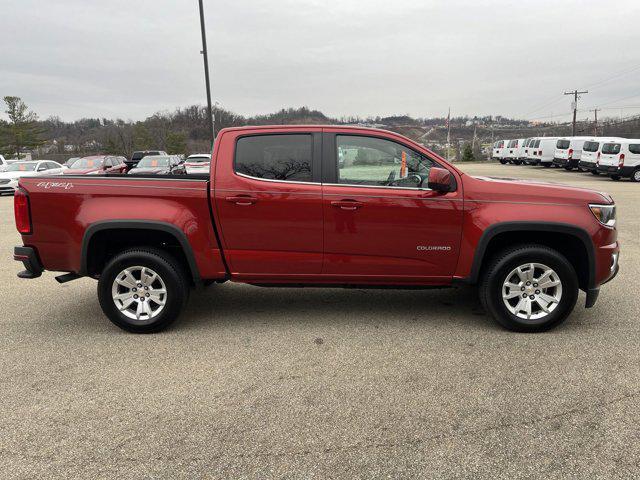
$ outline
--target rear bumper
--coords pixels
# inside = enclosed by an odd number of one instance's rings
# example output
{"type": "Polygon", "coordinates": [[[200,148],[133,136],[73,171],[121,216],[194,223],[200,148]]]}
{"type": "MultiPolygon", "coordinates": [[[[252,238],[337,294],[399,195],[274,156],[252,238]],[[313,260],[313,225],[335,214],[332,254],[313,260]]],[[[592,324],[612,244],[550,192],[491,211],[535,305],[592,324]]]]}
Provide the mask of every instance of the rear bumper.
{"type": "Polygon", "coordinates": [[[567,167],[576,168],[578,165],[578,160],[572,159],[566,159],[554,158],[553,160],[553,164],[563,167],[567,167]]]}
{"type": "Polygon", "coordinates": [[[579,163],[578,161],[578,166],[583,169],[589,171],[595,171],[596,169],[596,164],[592,162],[580,161],[579,163]]]}
{"type": "Polygon", "coordinates": [[[18,277],[23,278],[35,278],[40,277],[44,269],[34,248],[30,247],[18,246],[14,248],[14,260],[22,262],[25,268],[25,270],[18,273],[18,277]]]}
{"type": "Polygon", "coordinates": [[[603,173],[609,175],[618,175],[622,177],[630,177],[633,173],[635,167],[628,167],[608,166],[604,166],[600,165],[596,168],[599,173],[603,173]]]}

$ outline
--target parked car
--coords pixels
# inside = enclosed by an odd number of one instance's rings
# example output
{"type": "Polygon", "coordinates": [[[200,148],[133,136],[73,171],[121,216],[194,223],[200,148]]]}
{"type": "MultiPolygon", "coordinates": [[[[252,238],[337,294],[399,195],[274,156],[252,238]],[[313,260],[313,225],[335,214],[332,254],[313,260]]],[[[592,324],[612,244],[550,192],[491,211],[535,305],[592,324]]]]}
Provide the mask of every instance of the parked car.
{"type": "Polygon", "coordinates": [[[206,174],[209,173],[211,156],[210,154],[195,154],[188,156],[185,162],[185,166],[187,174],[198,174],[202,173],[206,174]]]}
{"type": "Polygon", "coordinates": [[[485,310],[507,329],[532,332],[549,329],[563,321],[574,308],[580,288],[586,292],[586,308],[595,305],[600,286],[617,274],[619,250],[614,203],[610,195],[586,189],[519,180],[497,179],[467,175],[427,148],[396,133],[367,128],[336,126],[264,126],[223,129],[219,132],[209,180],[177,175],[159,181],[153,178],[73,177],[59,185],[54,177],[39,179],[21,178],[15,201],[15,219],[24,246],[15,247],[14,258],[25,265],[20,278],[36,278],[45,270],[69,272],[56,278],[62,283],[83,276],[98,279],[98,298],[104,313],[120,328],[134,332],[155,332],[168,326],[184,309],[191,286],[226,280],[264,286],[319,286],[425,288],[463,283],[478,285],[485,310]],[[340,165],[338,153],[356,151],[340,165]]]}
{"type": "Polygon", "coordinates": [[[507,162],[504,158],[504,154],[505,148],[509,141],[510,140],[500,140],[495,142],[493,146],[492,154],[492,158],[498,160],[501,164],[506,164],[507,162]]]}
{"type": "Polygon", "coordinates": [[[629,178],[635,182],[640,182],[640,139],[619,139],[615,141],[603,143],[601,150],[600,156],[597,162],[597,172],[609,175],[611,179],[618,180],[621,178],[629,178]]]}
{"type": "Polygon", "coordinates": [[[509,142],[506,148],[505,147],[504,158],[509,162],[518,165],[522,163],[519,157],[520,150],[524,143],[524,139],[513,139],[509,141],[509,142]]]}
{"type": "Polygon", "coordinates": [[[72,157],[68,159],[63,163],[63,166],[68,167],[74,163],[82,157],[72,157]]]}
{"type": "Polygon", "coordinates": [[[583,172],[589,172],[594,175],[598,175],[597,166],[597,161],[601,154],[602,145],[606,143],[615,142],[623,139],[616,137],[594,137],[589,139],[583,144],[583,148],[578,167],[583,172]]]}
{"type": "Polygon", "coordinates": [[[65,169],[64,174],[69,175],[100,174],[126,173],[127,167],[125,163],[125,157],[108,155],[96,155],[79,158],[65,169]]]}
{"type": "Polygon", "coordinates": [[[151,156],[145,157],[138,162],[137,166],[129,171],[128,174],[133,175],[166,175],[170,174],[177,175],[181,175],[186,174],[186,170],[184,164],[179,157],[172,155],[166,155],[164,156],[151,156]]]}
{"type": "Polygon", "coordinates": [[[147,156],[166,156],[167,154],[166,152],[158,150],[147,150],[143,151],[135,151],[133,152],[130,160],[125,160],[128,169],[134,168],[138,163],[141,159],[147,156]]]}
{"type": "Polygon", "coordinates": [[[18,186],[19,178],[30,177],[37,177],[55,175],[61,175],[64,169],[63,165],[51,160],[40,160],[36,161],[19,161],[8,165],[5,171],[0,173],[0,194],[13,194],[18,186]]]}
{"type": "Polygon", "coordinates": [[[556,142],[556,147],[554,153],[553,163],[555,166],[562,167],[569,171],[570,171],[578,167],[584,144],[590,137],[564,137],[558,139],[556,142]]]}

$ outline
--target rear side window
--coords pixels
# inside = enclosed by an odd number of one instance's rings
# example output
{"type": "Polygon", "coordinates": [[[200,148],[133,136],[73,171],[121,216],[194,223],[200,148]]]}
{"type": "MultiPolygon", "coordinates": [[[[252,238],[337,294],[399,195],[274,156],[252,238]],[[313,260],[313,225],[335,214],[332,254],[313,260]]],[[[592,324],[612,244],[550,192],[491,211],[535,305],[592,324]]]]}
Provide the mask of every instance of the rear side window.
{"type": "Polygon", "coordinates": [[[511,140],[509,143],[508,148],[513,148],[517,147],[518,141],[516,140],[511,140]]]}
{"type": "Polygon", "coordinates": [[[583,151],[590,152],[595,152],[597,151],[599,146],[599,142],[590,141],[586,141],[583,146],[583,151]]]}
{"type": "Polygon", "coordinates": [[[570,144],[570,140],[561,139],[557,141],[556,148],[564,150],[569,148],[570,144]]]}
{"type": "Polygon", "coordinates": [[[621,144],[617,143],[605,143],[602,148],[602,153],[605,154],[617,154],[620,152],[621,144]]]}
{"type": "Polygon", "coordinates": [[[235,172],[261,179],[288,181],[299,181],[312,182],[311,168],[312,160],[312,136],[308,134],[285,134],[281,135],[265,135],[239,138],[236,145],[235,172]]]}
{"type": "Polygon", "coordinates": [[[630,144],[629,147],[629,152],[635,154],[640,154],[640,144],[630,144]]]}
{"type": "Polygon", "coordinates": [[[534,143],[533,148],[538,148],[540,144],[540,140],[536,140],[534,143]]]}

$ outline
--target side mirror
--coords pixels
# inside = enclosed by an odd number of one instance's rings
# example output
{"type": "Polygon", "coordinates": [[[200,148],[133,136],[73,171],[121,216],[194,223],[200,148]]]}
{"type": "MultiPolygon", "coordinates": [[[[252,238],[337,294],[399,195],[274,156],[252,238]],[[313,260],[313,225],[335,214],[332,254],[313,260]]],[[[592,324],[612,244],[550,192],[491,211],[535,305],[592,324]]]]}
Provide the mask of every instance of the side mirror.
{"type": "Polygon", "coordinates": [[[443,168],[437,167],[432,167],[429,172],[428,179],[428,188],[435,191],[446,193],[452,191],[452,176],[449,170],[443,168]]]}

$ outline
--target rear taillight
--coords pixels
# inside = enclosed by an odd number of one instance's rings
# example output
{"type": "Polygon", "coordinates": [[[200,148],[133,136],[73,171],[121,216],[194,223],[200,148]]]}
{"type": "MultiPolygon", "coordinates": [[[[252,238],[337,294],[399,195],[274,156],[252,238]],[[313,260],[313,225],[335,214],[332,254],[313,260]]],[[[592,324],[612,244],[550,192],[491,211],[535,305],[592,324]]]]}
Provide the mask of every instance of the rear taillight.
{"type": "Polygon", "coordinates": [[[568,158],[571,159],[573,154],[573,149],[569,149],[568,152],[568,158]]]}
{"type": "Polygon", "coordinates": [[[624,166],[625,155],[624,154],[620,154],[619,158],[619,162],[618,165],[620,168],[624,166]]]}
{"type": "Polygon", "coordinates": [[[21,188],[17,188],[14,197],[14,210],[16,226],[17,229],[20,234],[32,234],[31,222],[29,198],[27,192],[21,188]]]}
{"type": "Polygon", "coordinates": [[[539,156],[543,155],[542,154],[542,150],[539,150],[538,153],[539,156]]]}

